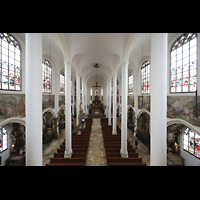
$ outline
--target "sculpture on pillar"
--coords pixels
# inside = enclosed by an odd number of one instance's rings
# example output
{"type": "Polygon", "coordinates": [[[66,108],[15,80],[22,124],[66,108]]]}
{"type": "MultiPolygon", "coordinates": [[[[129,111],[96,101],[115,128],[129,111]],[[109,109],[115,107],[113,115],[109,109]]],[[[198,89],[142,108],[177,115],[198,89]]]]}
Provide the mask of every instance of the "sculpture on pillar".
{"type": "Polygon", "coordinates": [[[59,119],[59,133],[61,133],[61,130],[64,129],[65,129],[65,118],[64,109],[62,109],[60,110],[59,119]]]}
{"type": "Polygon", "coordinates": [[[83,113],[83,109],[81,107],[80,112],[80,113],[78,117],[79,121],[79,124],[81,124],[83,119],[85,119],[85,113],[83,113]]]}

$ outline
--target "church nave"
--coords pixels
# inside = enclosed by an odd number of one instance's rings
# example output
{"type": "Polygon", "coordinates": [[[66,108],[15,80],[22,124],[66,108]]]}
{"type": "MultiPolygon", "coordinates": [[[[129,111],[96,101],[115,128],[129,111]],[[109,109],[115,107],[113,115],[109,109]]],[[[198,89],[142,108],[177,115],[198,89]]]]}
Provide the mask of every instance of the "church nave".
{"type": "MultiPolygon", "coordinates": [[[[42,166],[73,161],[82,166],[130,165],[134,162],[142,165],[151,166],[200,166],[200,88],[199,74],[200,68],[200,33],[135,33],[0,33],[0,166],[42,166]]],[[[71,166],[75,163],[67,163],[71,166]]]]}

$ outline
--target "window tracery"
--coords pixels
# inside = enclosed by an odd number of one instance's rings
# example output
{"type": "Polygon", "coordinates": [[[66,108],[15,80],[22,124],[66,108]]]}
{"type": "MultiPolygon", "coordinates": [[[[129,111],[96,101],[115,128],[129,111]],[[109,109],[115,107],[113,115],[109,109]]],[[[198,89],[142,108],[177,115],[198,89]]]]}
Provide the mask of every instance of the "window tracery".
{"type": "Polygon", "coordinates": [[[197,79],[197,34],[195,33],[185,33],[178,38],[172,46],[171,53],[171,67],[170,74],[171,86],[170,92],[173,93],[185,93],[194,92],[196,91],[197,79]]]}
{"type": "Polygon", "coordinates": [[[21,91],[21,48],[19,42],[9,33],[0,33],[0,90],[20,91],[21,91]]]}

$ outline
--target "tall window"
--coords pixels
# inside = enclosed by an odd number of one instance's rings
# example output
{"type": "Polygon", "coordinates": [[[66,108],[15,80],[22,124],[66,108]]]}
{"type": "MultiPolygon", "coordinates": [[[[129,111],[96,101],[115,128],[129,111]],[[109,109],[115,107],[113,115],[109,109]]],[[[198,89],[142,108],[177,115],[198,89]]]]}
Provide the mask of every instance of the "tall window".
{"type": "Polygon", "coordinates": [[[95,96],[99,96],[99,89],[97,88],[95,88],[95,96]]]}
{"type": "Polygon", "coordinates": [[[8,149],[8,134],[5,128],[4,127],[0,127],[0,153],[8,149]]]}
{"type": "Polygon", "coordinates": [[[49,93],[53,92],[51,90],[52,74],[52,69],[49,61],[45,60],[44,59],[42,64],[43,74],[43,93],[49,93]]]}
{"type": "Polygon", "coordinates": [[[187,151],[192,154],[198,158],[200,158],[200,135],[199,135],[195,132],[191,130],[193,129],[187,128],[186,129],[184,133],[183,143],[184,145],[183,144],[183,149],[187,151]]]}
{"type": "Polygon", "coordinates": [[[101,96],[103,96],[103,87],[101,90],[101,96]]]}
{"type": "Polygon", "coordinates": [[[91,101],[92,101],[92,97],[93,93],[92,88],[90,90],[91,101]]]}
{"type": "MultiPolygon", "coordinates": [[[[65,72],[61,71],[60,76],[60,93],[64,94],[65,90],[64,91],[65,85],[64,87],[65,83],[65,78],[64,73],[65,72]]],[[[73,86],[72,85],[72,87],[73,87],[73,86]]]]}
{"type": "Polygon", "coordinates": [[[141,93],[144,94],[149,94],[150,92],[150,63],[149,61],[145,61],[142,65],[141,70],[141,93]]]}
{"type": "Polygon", "coordinates": [[[19,91],[21,90],[21,49],[19,44],[17,40],[9,33],[0,33],[0,90],[4,90],[19,91]]]}
{"type": "Polygon", "coordinates": [[[182,35],[175,41],[175,42],[172,47],[171,52],[171,93],[196,92],[197,76],[197,34],[195,33],[187,33],[182,35]]]}
{"type": "Polygon", "coordinates": [[[103,87],[101,90],[101,94],[102,100],[103,102],[103,87]]]}
{"type": "Polygon", "coordinates": [[[131,72],[129,75],[129,94],[133,94],[133,74],[131,72]]]}

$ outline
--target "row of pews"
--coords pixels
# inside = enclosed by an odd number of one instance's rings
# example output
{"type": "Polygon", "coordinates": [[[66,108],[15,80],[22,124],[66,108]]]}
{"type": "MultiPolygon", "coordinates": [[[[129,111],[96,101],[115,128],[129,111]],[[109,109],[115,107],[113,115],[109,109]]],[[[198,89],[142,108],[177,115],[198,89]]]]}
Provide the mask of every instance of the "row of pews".
{"type": "Polygon", "coordinates": [[[138,153],[135,152],[135,148],[134,150],[131,145],[127,140],[127,148],[129,157],[127,158],[122,158],[120,154],[121,144],[121,130],[117,125],[117,135],[112,135],[112,126],[110,125],[108,125],[108,118],[101,118],[101,123],[103,136],[105,149],[106,153],[107,161],[107,165],[110,166],[146,166],[146,164],[144,163],[142,163],[142,158],[140,158],[138,157],[138,153]]]}
{"type": "Polygon", "coordinates": [[[93,119],[91,118],[86,118],[86,126],[84,130],[82,130],[81,135],[72,135],[72,147],[73,153],[71,158],[64,158],[65,144],[65,139],[61,144],[59,149],[57,149],[57,153],[54,153],[54,158],[50,158],[50,164],[46,164],[46,166],[85,166],[86,162],[86,158],[89,144],[89,140],[90,136],[92,123],[93,119]]]}

